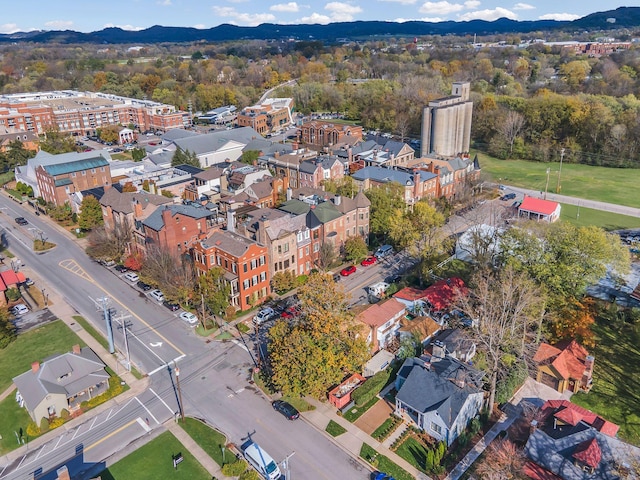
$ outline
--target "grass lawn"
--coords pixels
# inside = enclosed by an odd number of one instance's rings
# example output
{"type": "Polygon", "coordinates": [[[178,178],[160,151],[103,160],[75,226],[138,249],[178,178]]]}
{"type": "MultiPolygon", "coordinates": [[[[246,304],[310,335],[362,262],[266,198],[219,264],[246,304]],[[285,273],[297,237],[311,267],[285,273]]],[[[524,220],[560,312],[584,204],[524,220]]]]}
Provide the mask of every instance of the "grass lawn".
{"type": "Polygon", "coordinates": [[[315,410],[315,407],[307,402],[304,398],[295,397],[283,396],[282,400],[286,401],[296,408],[300,412],[305,412],[315,410]]]}
{"type": "Polygon", "coordinates": [[[362,407],[358,407],[354,406],[343,414],[343,417],[347,420],[352,423],[354,422],[377,402],[380,399],[376,396],[376,397],[372,398],[369,402],[362,407]]]}
{"type": "Polygon", "coordinates": [[[33,330],[23,333],[4,349],[0,349],[0,393],[10,386],[13,378],[30,369],[33,361],[41,361],[45,358],[57,353],[69,352],[76,343],[85,346],[78,336],[61,321],[57,320],[33,330]]]}
{"type": "MultiPolygon", "coordinates": [[[[640,170],[632,169],[621,169],[575,164],[563,163],[561,177],[561,193],[566,195],[617,204],[640,208],[640,198],[635,191],[636,186],[640,179],[640,170]]],[[[545,191],[546,179],[546,169],[550,168],[549,192],[555,192],[558,178],[559,162],[551,163],[530,162],[521,160],[501,160],[493,158],[484,153],[473,151],[471,157],[477,152],[484,176],[496,182],[541,191],[545,191]]]]}
{"type": "Polygon", "coordinates": [[[426,466],[427,449],[423,444],[413,437],[409,437],[396,449],[396,453],[422,472],[427,473],[426,466]]]}
{"type": "Polygon", "coordinates": [[[592,390],[586,394],[576,394],[572,396],[571,401],[590,410],[619,425],[620,429],[618,435],[623,440],[640,447],[640,325],[624,325],[619,330],[599,319],[592,327],[596,335],[596,347],[592,351],[595,359],[592,390]]]}
{"type": "Polygon", "coordinates": [[[578,226],[585,226],[592,225],[600,227],[608,231],[620,229],[640,228],[640,218],[634,217],[598,210],[575,206],[575,205],[562,204],[561,216],[560,217],[563,221],[571,223],[578,226]]]}
{"type": "Polygon", "coordinates": [[[26,442],[26,433],[27,425],[32,421],[25,408],[21,408],[15,400],[15,394],[11,394],[0,403],[0,417],[3,421],[0,421],[0,433],[1,437],[0,444],[0,456],[19,447],[14,431],[19,433],[22,428],[23,437],[26,442]]]}
{"type": "Polygon", "coordinates": [[[383,455],[379,455],[372,447],[365,443],[364,442],[361,448],[360,455],[364,460],[372,464],[378,471],[383,472],[394,477],[397,480],[412,480],[414,477],[396,464],[387,457],[383,455]]]}
{"type": "Polygon", "coordinates": [[[346,432],[347,430],[339,424],[332,420],[330,420],[330,421],[326,428],[326,432],[330,434],[331,436],[336,437],[346,432]]]}
{"type": "Polygon", "coordinates": [[[395,428],[401,421],[397,416],[391,416],[383,422],[371,435],[374,438],[379,441],[382,441],[395,430],[395,428]]]}
{"type": "Polygon", "coordinates": [[[129,479],[144,480],[170,479],[199,480],[210,480],[211,476],[207,472],[188,451],[171,433],[167,431],[107,469],[100,474],[102,480],[125,480],[129,479]],[[184,460],[178,466],[176,471],[173,466],[172,455],[182,453],[184,460]]]}
{"type": "Polygon", "coordinates": [[[213,460],[221,466],[226,463],[232,463],[236,461],[235,456],[231,453],[226,451],[223,458],[222,448],[226,446],[226,437],[221,433],[198,420],[192,418],[186,417],[184,422],[179,424],[195,442],[206,452],[210,455],[213,460]]]}

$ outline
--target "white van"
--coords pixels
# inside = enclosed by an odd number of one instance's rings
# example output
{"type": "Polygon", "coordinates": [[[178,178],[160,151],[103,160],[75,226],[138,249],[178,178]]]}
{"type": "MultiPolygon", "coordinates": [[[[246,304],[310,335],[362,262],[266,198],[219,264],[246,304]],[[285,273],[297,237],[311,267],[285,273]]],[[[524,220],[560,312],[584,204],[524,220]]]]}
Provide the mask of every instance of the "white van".
{"type": "Polygon", "coordinates": [[[377,259],[381,259],[393,253],[393,247],[390,245],[383,245],[378,248],[374,254],[374,255],[377,259]]]}
{"type": "Polygon", "coordinates": [[[256,443],[251,441],[250,443],[243,445],[243,454],[248,463],[257,470],[260,475],[267,480],[276,480],[281,478],[281,473],[278,466],[271,456],[256,443]]]}

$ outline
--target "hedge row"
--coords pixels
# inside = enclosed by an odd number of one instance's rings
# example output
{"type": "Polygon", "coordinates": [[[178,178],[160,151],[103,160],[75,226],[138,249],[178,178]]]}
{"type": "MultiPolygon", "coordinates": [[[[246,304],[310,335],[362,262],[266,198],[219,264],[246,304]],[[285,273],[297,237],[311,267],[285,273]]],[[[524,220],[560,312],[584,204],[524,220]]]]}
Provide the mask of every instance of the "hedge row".
{"type": "Polygon", "coordinates": [[[372,399],[382,390],[388,381],[391,373],[389,369],[377,373],[372,377],[367,380],[351,394],[351,398],[354,402],[356,406],[361,407],[368,403],[372,399]]]}

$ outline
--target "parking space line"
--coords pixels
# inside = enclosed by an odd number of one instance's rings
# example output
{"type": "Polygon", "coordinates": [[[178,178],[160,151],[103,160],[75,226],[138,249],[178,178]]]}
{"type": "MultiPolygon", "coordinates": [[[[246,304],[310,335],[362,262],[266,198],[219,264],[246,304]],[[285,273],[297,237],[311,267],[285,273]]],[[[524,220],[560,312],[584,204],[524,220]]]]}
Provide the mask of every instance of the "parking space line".
{"type": "Polygon", "coordinates": [[[46,444],[45,444],[41,446],[39,451],[36,457],[35,456],[35,460],[37,460],[43,452],[45,448],[48,444],[47,442],[46,444]]]}
{"type": "Polygon", "coordinates": [[[138,402],[147,412],[152,419],[158,424],[160,424],[160,423],[156,418],[144,404],[136,397],[134,397],[138,402]]]}
{"type": "Polygon", "coordinates": [[[149,388],[150,391],[160,400],[171,413],[172,414],[176,413],[175,412],[175,411],[171,409],[168,405],[153,389],[154,388],[149,388]]]}
{"type": "Polygon", "coordinates": [[[79,425],[74,433],[74,434],[71,440],[74,440],[76,436],[81,429],[82,425],[79,425]]]}

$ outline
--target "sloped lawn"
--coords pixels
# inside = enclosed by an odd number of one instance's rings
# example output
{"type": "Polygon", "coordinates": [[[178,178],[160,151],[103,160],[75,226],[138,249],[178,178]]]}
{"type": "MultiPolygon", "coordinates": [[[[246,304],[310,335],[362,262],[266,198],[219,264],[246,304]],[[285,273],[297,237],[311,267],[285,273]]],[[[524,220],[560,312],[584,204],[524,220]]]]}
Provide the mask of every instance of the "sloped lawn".
{"type": "Polygon", "coordinates": [[[618,329],[603,320],[599,319],[593,327],[597,337],[596,342],[596,347],[592,349],[595,359],[592,390],[585,394],[576,394],[572,396],[572,402],[584,407],[619,425],[620,429],[618,435],[621,439],[635,445],[640,446],[640,325],[632,325],[624,324],[618,329]]]}

